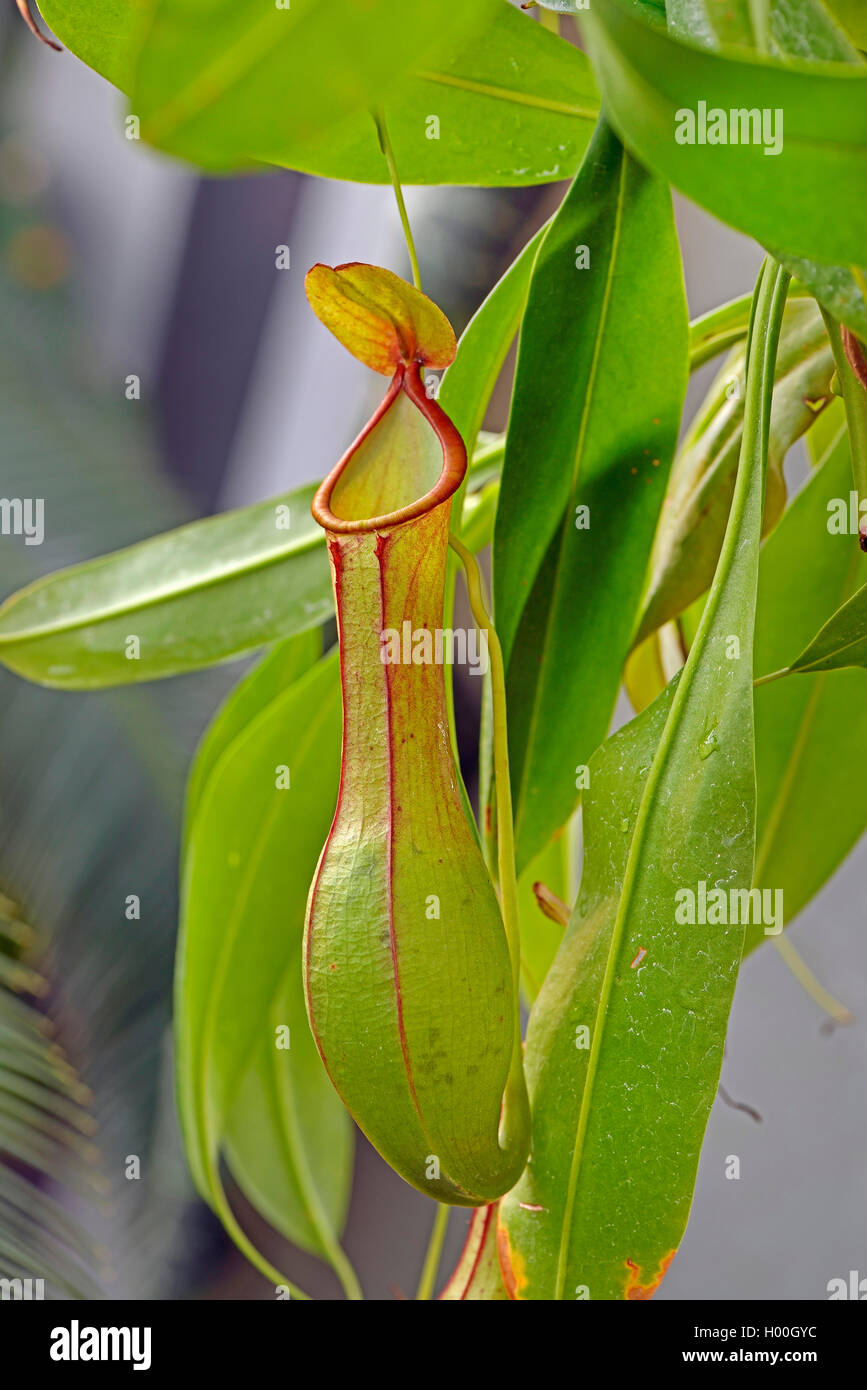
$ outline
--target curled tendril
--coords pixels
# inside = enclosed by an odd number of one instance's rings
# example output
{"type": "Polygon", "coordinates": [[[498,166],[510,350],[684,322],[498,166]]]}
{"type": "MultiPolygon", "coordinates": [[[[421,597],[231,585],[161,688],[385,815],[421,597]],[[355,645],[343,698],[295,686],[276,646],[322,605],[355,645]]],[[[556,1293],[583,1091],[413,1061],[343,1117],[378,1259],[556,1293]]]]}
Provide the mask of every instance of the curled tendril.
{"type": "Polygon", "coordinates": [[[51,38],[42,33],[37,26],[30,8],[29,0],[15,0],[18,10],[28,28],[37,39],[48,47],[57,52],[62,52],[61,46],[51,38]]]}

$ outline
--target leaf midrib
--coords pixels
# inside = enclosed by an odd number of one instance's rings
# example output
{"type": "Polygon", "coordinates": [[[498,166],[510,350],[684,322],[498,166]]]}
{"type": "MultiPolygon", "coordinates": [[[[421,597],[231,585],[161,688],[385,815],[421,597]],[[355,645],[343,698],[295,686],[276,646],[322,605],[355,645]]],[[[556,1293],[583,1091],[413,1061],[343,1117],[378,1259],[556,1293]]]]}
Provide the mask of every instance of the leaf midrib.
{"type": "MultiPolygon", "coordinates": [[[[577,442],[575,448],[569,497],[563,522],[560,529],[560,540],[545,629],[542,651],[547,652],[554,618],[555,609],[561,585],[564,549],[573,504],[580,480],[580,469],[593,402],[597,373],[608,320],[615,265],[621,239],[628,156],[622,146],[620,178],[602,302],[577,442]]],[[[543,666],[535,689],[517,802],[516,829],[518,834],[523,821],[530,772],[540,716],[541,694],[547,668],[547,661],[543,666]]]]}
{"type": "MultiPolygon", "coordinates": [[[[766,823],[757,852],[753,884],[759,886],[786,808],[787,800],[806,749],[810,730],[815,720],[819,704],[825,688],[829,671],[817,671],[814,685],[799,723],[798,733],[787,760],[771,812],[766,823]]],[[[859,553],[854,551],[842,587],[843,594],[848,589],[859,553]]]]}
{"type": "MultiPolygon", "coordinates": [[[[257,554],[246,561],[202,578],[191,584],[158,590],[148,595],[106,606],[101,610],[72,614],[67,620],[59,619],[41,626],[32,626],[10,631],[2,628],[5,608],[9,613],[39,590],[54,584],[60,585],[59,575],[50,575],[38,580],[10,597],[0,609],[0,648],[44,639],[86,627],[96,626],[122,616],[156,608],[180,598],[204,592],[211,588],[240,579],[283,563],[324,545],[324,533],[311,531],[309,539],[269,554],[257,554]]],[[[90,561],[85,561],[73,568],[81,570],[86,566],[96,570],[101,566],[116,562],[116,558],[122,551],[90,561]]],[[[152,544],[150,540],[137,543],[142,547],[152,544]]]]}
{"type": "MultiPolygon", "coordinates": [[[[592,1042],[582,1094],[563,1217],[554,1298],[561,1301],[565,1285],[572,1219],[583,1157],[584,1143],[590,1119],[591,1101],[600,1059],[608,1009],[638,874],[645,852],[645,831],[656,802],[656,795],[680,729],[682,714],[699,668],[698,655],[692,665],[689,660],[681,673],[641,798],[630,842],[594,1024],[592,1042]]],[[[702,656],[735,563],[742,547],[741,527],[749,505],[754,469],[763,467],[762,449],[758,448],[758,459],[752,459],[749,481],[736,491],[717,572],[690,657],[697,652],[702,656]],[[737,529],[732,525],[739,508],[737,529]]],[[[765,401],[767,362],[766,340],[755,348],[760,355],[761,380],[756,392],[758,416],[762,420],[763,407],[770,414],[770,400],[765,401]]],[[[772,304],[776,301],[777,280],[767,295],[772,304]]],[[[767,285],[772,274],[766,264],[767,285]]]]}

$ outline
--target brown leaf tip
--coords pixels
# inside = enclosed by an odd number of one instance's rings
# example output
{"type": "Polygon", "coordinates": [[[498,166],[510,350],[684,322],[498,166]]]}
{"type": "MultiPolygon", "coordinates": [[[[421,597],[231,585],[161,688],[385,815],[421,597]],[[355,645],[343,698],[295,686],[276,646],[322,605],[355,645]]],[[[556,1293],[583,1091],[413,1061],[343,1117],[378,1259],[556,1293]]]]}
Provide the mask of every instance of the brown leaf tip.
{"type": "Polygon", "coordinates": [[[30,7],[29,0],[16,0],[17,8],[27,27],[38,40],[46,46],[57,52],[63,51],[60,45],[50,37],[42,33],[35,23],[30,7]]]}
{"type": "Polygon", "coordinates": [[[548,918],[564,928],[568,925],[570,914],[569,906],[541,881],[533,882],[533,892],[538,906],[543,914],[548,918]]]}

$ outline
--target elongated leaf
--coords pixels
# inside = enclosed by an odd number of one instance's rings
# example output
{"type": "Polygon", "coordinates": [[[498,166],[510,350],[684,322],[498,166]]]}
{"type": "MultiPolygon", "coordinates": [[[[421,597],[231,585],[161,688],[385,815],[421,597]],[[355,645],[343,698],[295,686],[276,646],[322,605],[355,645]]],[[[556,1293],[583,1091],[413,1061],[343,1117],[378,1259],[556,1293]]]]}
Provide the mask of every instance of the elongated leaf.
{"type": "MultiPolygon", "coordinates": [[[[183,920],[177,967],[176,1008],[179,1101],[189,1160],[200,1191],[213,1203],[217,1154],[226,1141],[238,1179],[271,1217],[279,1193],[281,1229],[304,1247],[327,1255],[344,1214],[351,1152],[349,1124],[315,1053],[304,1013],[301,973],[301,943],[306,896],[336,799],[339,766],[340,710],[336,652],[316,664],[274,700],[223,749],[198,796],[190,830],[184,880],[183,920]],[[262,1152],[251,1158],[250,1147],[259,1136],[262,1152]],[[304,1097],[304,1117],[294,1112],[304,1097]],[[260,1118],[252,1134],[253,1108],[260,1118]]],[[[219,736],[213,733],[202,749],[209,763],[219,736]]]]}
{"type": "MultiPolygon", "coordinates": [[[[678,453],[656,537],[635,642],[641,642],[664,623],[674,618],[709,588],[718,558],[734,489],[743,428],[745,351],[736,347],[721,368],[678,453]]],[[[830,385],[835,362],[819,311],[813,301],[796,301],[787,307],[776,365],[763,528],[767,533],[777,524],[785,505],[786,489],[783,467],[789,449],[814,423],[833,398],[830,385]]]]}
{"type": "Polygon", "coordinates": [[[333,614],[326,555],[309,508],[315,488],[307,486],[277,499],[196,523],[36,582],[7,601],[0,610],[0,660],[18,674],[53,687],[87,689],[159,678],[211,665],[229,657],[318,625],[333,614]]]}
{"type": "Polygon", "coordinates": [[[261,713],[312,666],[321,654],[322,640],[319,630],[312,631],[279,644],[262,659],[245,678],[235,686],[202,737],[187,782],[185,805],[186,833],[191,828],[205,787],[220,758],[252,722],[261,713]]]}
{"type": "MultiPolygon", "coordinates": [[[[769,35],[771,51],[777,56],[811,61],[861,62],[861,57],[844,33],[834,22],[820,0],[773,0],[769,7],[769,35]]],[[[717,49],[730,44],[755,49],[754,19],[750,0],[671,0],[667,8],[669,27],[674,36],[717,49]]],[[[863,335],[867,332],[867,307],[861,285],[849,266],[835,266],[787,255],[784,259],[788,269],[806,284],[835,317],[863,335]]]]}
{"type": "MultiPolygon", "coordinates": [[[[863,523],[864,498],[867,493],[867,392],[852,367],[844,351],[838,326],[828,317],[826,321],[834,353],[846,417],[848,449],[851,461],[854,490],[829,504],[828,532],[857,535],[858,550],[854,538],[848,543],[855,549],[853,573],[863,580],[867,566],[860,552],[867,547],[867,524],[863,523]]],[[[829,618],[787,669],[794,673],[863,666],[867,663],[867,584],[856,592],[829,618]]]]}
{"type": "MultiPolygon", "coordinates": [[[[851,667],[867,668],[867,583],[844,603],[823,626],[813,639],[788,668],[791,673],[809,673],[851,667]]],[[[859,556],[852,554],[851,570],[864,572],[864,565],[859,556]]]]}
{"type": "Polygon", "coordinates": [[[538,255],[523,326],[494,541],[494,585],[497,622],[507,661],[511,759],[519,870],[540,851],[574,808],[576,766],[585,762],[607,733],[676,438],[687,372],[687,320],[680,263],[668,190],[634,163],[604,122],[595,136],[587,160],[547,234],[538,255]],[[641,263],[641,276],[626,268],[641,263]]]}
{"type": "Polygon", "coordinates": [[[301,985],[301,960],[297,945],[289,957],[282,984],[260,1029],[261,1037],[240,1086],[225,1136],[229,1170],[247,1197],[276,1230],[297,1245],[344,1265],[334,1239],[344,1225],[352,1175],[352,1129],[347,1113],[334,1094],[310,1032],[301,985]],[[278,1028],[288,1030],[291,1056],[274,1046],[278,1028]]]}
{"type": "Polygon", "coordinates": [[[828,7],[856,44],[862,49],[867,49],[867,17],[861,0],[826,0],[828,7]]]}
{"type": "Polygon", "coordinates": [[[203,0],[192,6],[185,0],[154,0],[136,66],[131,104],[141,120],[145,139],[206,167],[221,168],[257,160],[276,163],[284,140],[314,146],[345,118],[379,105],[408,68],[416,66],[422,45],[433,64],[475,38],[492,6],[491,0],[472,0],[456,8],[445,0],[432,0],[429,9],[409,8],[398,0],[309,0],[294,7],[263,6],[254,0],[203,0]]]}
{"type": "Polygon", "coordinates": [[[771,247],[794,256],[847,266],[860,264],[867,241],[867,205],[860,192],[867,180],[867,70],[862,64],[789,65],[704,50],[679,41],[639,18],[622,0],[595,0],[582,21],[608,115],[631,150],[646,164],[719,217],[771,247]],[[705,127],[702,114],[719,109],[728,116],[732,110],[768,112],[768,138],[757,143],[702,144],[705,127]],[[827,188],[840,190],[834,218],[827,217],[827,188]]]}
{"type": "Polygon", "coordinates": [[[544,227],[527,244],[482,304],[461,335],[455,360],[444,374],[437,395],[438,402],[461,433],[469,456],[473,456],[477,440],[492,393],[506,356],[523,317],[534,264],[545,233],[544,227]]]}
{"type": "MultiPolygon", "coordinates": [[[[857,53],[844,31],[836,23],[820,0],[769,0],[767,7],[767,33],[769,52],[784,57],[800,57],[807,60],[858,61],[857,53]]],[[[669,31],[678,38],[706,44],[710,47],[741,47],[755,51],[758,47],[755,3],[745,0],[667,0],[666,9],[669,31]]]]}
{"type": "Polygon", "coordinates": [[[689,922],[683,903],[700,903],[702,889],[748,889],[752,881],[755,816],[752,687],[752,646],[771,386],[785,280],[771,263],[762,272],[754,317],[743,461],[728,532],[712,591],[685,669],[652,706],[604,746],[592,759],[584,809],[586,852],[584,882],[566,938],[531,1015],[526,1054],[534,1115],[533,1159],[517,1188],[501,1202],[501,1259],[509,1293],[520,1298],[638,1299],[651,1297],[674,1256],[685,1227],[704,1129],[718,1082],[728,1015],[741,952],[744,930],[725,913],[722,925],[689,922]],[[650,762],[645,753],[659,740],[650,762]]]}
{"type": "MultiPolygon", "coordinates": [[[[424,29],[423,41],[409,46],[416,74],[403,73],[395,86],[391,67],[375,94],[378,103],[384,100],[388,127],[403,182],[428,184],[515,185],[542,183],[571,175],[578,166],[598,111],[598,94],[586,55],[547,32],[502,0],[488,9],[489,21],[482,35],[457,52],[438,58],[432,38],[440,22],[431,10],[419,7],[407,27],[407,6],[394,2],[405,37],[424,29]]],[[[372,121],[365,108],[328,127],[325,141],[312,122],[299,125],[299,109],[292,120],[286,120],[287,91],[284,78],[279,95],[266,107],[263,91],[250,94],[259,118],[235,127],[217,125],[212,117],[164,137],[174,151],[202,159],[208,165],[257,159],[325,177],[375,183],[387,182],[389,177],[372,121]]],[[[122,90],[131,91],[139,33],[134,9],[115,0],[46,0],[42,7],[46,20],[64,44],[122,90]]],[[[326,37],[309,66],[325,81],[331,64],[331,46],[326,37]]],[[[330,33],[337,14],[329,0],[319,0],[317,21],[330,33]]],[[[443,4],[446,34],[461,23],[460,6],[443,4]]],[[[358,86],[353,77],[339,94],[339,103],[358,100],[358,86]]],[[[369,29],[353,57],[370,52],[373,32],[369,29]]],[[[198,13],[193,34],[207,36],[207,19],[198,13]]]]}
{"type": "MultiPolygon", "coordinates": [[[[763,889],[783,891],[784,922],[791,922],[833,873],[867,827],[867,798],[862,771],[867,752],[867,673],[843,669],[777,681],[756,690],[756,733],[758,790],[756,884],[763,889]]],[[[756,670],[759,675],[782,668],[799,642],[806,642],[827,613],[858,586],[867,558],[859,551],[856,537],[831,530],[831,517],[838,500],[848,503],[851,484],[848,442],[838,416],[838,433],[820,466],[790,506],[778,529],[763,545],[756,630],[756,670]]],[[[767,939],[763,930],[752,926],[747,930],[747,951],[767,939]]]]}
{"type": "MultiPolygon", "coordinates": [[[[790,923],[825,883],[867,828],[867,798],[859,772],[867,753],[867,681],[863,673],[841,669],[760,686],[756,692],[757,833],[755,885],[771,893],[782,892],[782,925],[790,923]]],[[[854,589],[864,564],[851,535],[840,534],[835,520],[841,508],[850,509],[850,461],[841,401],[838,409],[825,411],[807,437],[811,447],[820,438],[823,446],[815,455],[817,472],[797,496],[762,549],[756,625],[756,670],[762,674],[782,668],[797,641],[806,641],[826,612],[854,589]]],[[[764,926],[747,925],[745,954],[769,938],[764,926]]],[[[633,653],[633,659],[653,660],[652,637],[633,653]]],[[[654,694],[665,684],[664,674],[650,670],[647,685],[654,694]]],[[[639,708],[651,700],[640,693],[641,671],[631,670],[631,682],[639,681],[639,708]]]]}

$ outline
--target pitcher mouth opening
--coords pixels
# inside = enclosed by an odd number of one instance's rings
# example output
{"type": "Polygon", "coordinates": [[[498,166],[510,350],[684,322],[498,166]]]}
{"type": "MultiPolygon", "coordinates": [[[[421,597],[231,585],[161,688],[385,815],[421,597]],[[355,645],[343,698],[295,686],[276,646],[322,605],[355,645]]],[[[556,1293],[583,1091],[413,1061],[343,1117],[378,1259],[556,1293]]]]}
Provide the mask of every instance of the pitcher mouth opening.
{"type": "Polygon", "coordinates": [[[311,509],[314,520],[327,531],[340,534],[368,533],[396,527],[425,515],[452,497],[465,478],[467,469],[466,448],[458,430],[436,401],[427,396],[421,378],[421,365],[417,360],[398,366],[384,399],[364,429],[324,480],[315,494],[311,509]],[[334,490],[360,447],[387,413],[402,390],[431,427],[442,449],[443,463],[440,475],[432,488],[414,501],[392,512],[365,518],[347,519],[338,516],[330,509],[334,490]]]}

